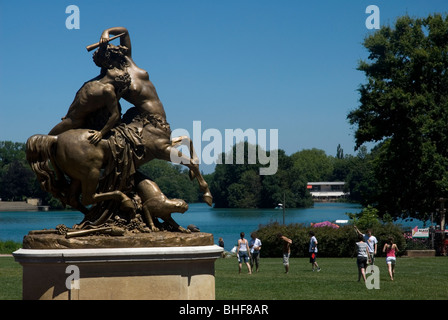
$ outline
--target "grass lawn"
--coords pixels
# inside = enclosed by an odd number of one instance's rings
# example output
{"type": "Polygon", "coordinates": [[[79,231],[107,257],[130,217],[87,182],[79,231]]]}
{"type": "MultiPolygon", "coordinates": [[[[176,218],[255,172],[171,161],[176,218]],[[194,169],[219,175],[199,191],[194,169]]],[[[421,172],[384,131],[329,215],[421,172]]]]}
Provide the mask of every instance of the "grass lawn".
{"type": "MultiPolygon", "coordinates": [[[[281,258],[260,258],[260,272],[248,275],[244,264],[242,273],[238,275],[238,264],[236,258],[230,258],[218,259],[215,264],[216,300],[321,300],[363,300],[367,299],[384,300],[431,300],[448,300],[448,257],[414,258],[398,258],[395,277],[395,281],[390,281],[384,258],[378,257],[375,264],[380,268],[380,289],[367,289],[363,282],[357,282],[357,268],[355,259],[345,258],[318,258],[318,262],[323,271],[312,273],[308,258],[290,258],[290,272],[285,274],[281,258]]],[[[11,257],[0,257],[0,300],[12,300],[21,299],[22,291],[22,267],[11,257]]]]}
{"type": "Polygon", "coordinates": [[[248,276],[246,267],[243,263],[242,273],[238,275],[238,264],[236,258],[218,259],[215,264],[216,288],[216,300],[245,300],[249,299],[272,300],[331,300],[335,299],[352,300],[364,300],[368,299],[383,300],[425,300],[448,299],[448,257],[416,258],[398,258],[396,267],[395,280],[391,281],[388,274],[385,258],[377,257],[375,262],[380,270],[380,289],[367,289],[363,281],[358,282],[358,273],[355,259],[347,258],[318,258],[317,261],[322,270],[318,272],[312,272],[308,258],[290,258],[290,272],[285,274],[281,258],[260,258],[260,272],[248,276]]]}
{"type": "Polygon", "coordinates": [[[22,298],[22,268],[19,263],[15,262],[13,257],[0,257],[0,300],[14,300],[22,298]]]}

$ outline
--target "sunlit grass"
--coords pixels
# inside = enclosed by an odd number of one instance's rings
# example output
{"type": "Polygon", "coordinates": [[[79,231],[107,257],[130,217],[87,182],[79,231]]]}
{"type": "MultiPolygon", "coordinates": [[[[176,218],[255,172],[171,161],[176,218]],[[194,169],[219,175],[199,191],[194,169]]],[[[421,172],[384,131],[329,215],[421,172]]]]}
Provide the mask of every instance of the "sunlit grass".
{"type": "Polygon", "coordinates": [[[322,258],[317,260],[322,269],[322,272],[312,272],[310,263],[307,258],[290,258],[290,272],[285,275],[281,258],[269,258],[261,259],[260,272],[248,275],[243,265],[243,273],[238,274],[238,267],[236,258],[219,259],[216,263],[216,299],[224,299],[297,300],[310,299],[331,300],[335,299],[354,300],[376,299],[380,300],[387,299],[399,300],[420,299],[430,300],[439,299],[448,299],[448,257],[434,257],[430,258],[398,258],[394,282],[390,280],[384,258],[376,258],[376,264],[380,270],[380,289],[367,289],[363,281],[358,282],[358,273],[355,259],[347,258],[322,258]]]}

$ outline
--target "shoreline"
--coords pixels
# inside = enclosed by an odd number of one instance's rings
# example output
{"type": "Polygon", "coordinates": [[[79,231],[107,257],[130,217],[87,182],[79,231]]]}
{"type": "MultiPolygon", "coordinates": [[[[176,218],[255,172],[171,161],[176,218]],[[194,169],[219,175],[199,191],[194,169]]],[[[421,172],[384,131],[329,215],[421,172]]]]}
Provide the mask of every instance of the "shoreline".
{"type": "Polygon", "coordinates": [[[50,206],[44,206],[36,204],[33,204],[26,201],[0,201],[0,212],[21,212],[48,211],[50,208],[50,206]]]}

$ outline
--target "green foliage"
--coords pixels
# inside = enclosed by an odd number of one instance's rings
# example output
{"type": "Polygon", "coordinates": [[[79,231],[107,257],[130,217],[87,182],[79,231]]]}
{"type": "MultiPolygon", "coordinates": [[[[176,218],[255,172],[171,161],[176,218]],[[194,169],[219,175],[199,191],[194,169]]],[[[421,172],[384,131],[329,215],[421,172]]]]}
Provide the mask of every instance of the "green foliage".
{"type": "Polygon", "coordinates": [[[0,254],[10,254],[15,251],[22,247],[22,244],[20,243],[9,240],[5,241],[0,241],[0,254]]]}
{"type": "Polygon", "coordinates": [[[26,144],[22,143],[7,141],[0,141],[0,168],[11,163],[15,161],[19,161],[23,163],[27,162],[26,161],[25,150],[25,145],[26,144]]]}
{"type": "Polygon", "coordinates": [[[259,175],[259,169],[263,166],[259,163],[248,164],[248,156],[250,152],[258,154],[258,146],[251,145],[246,142],[239,145],[234,145],[232,153],[233,157],[233,161],[226,161],[231,153],[221,154],[222,164],[217,164],[210,187],[214,198],[216,208],[271,208],[277,206],[278,203],[283,203],[285,198],[287,207],[304,207],[313,205],[310,195],[306,189],[307,180],[296,168],[292,157],[288,157],[283,150],[278,150],[278,169],[276,173],[272,175],[259,175]],[[244,159],[238,163],[236,158],[237,148],[242,146],[244,147],[244,159]]]}
{"type": "MultiPolygon", "coordinates": [[[[301,224],[294,224],[284,225],[277,223],[272,223],[261,227],[256,231],[257,237],[261,239],[262,243],[262,257],[277,257],[282,255],[282,242],[277,238],[277,234],[281,233],[292,240],[291,253],[291,257],[308,257],[309,242],[310,238],[309,232],[313,231],[318,241],[318,252],[319,257],[349,257],[353,256],[357,239],[357,234],[352,225],[341,226],[338,230],[331,227],[306,227],[301,224]]],[[[402,229],[398,226],[391,224],[384,224],[378,223],[372,228],[372,234],[376,236],[378,240],[378,256],[382,256],[382,249],[389,236],[393,237],[402,255],[406,247],[402,229]]]]}
{"type": "Polygon", "coordinates": [[[397,19],[394,27],[384,26],[377,32],[367,37],[363,43],[369,53],[368,60],[359,62],[358,69],[366,74],[367,82],[360,87],[360,106],[348,114],[349,123],[357,126],[355,134],[356,143],[358,147],[367,142],[381,142],[372,168],[377,182],[377,193],[369,200],[383,213],[387,212],[396,217],[409,217],[424,218],[437,207],[437,198],[446,197],[448,190],[448,119],[448,61],[448,15],[435,14],[424,18],[413,18],[406,16],[397,19]]]}
{"type": "Polygon", "coordinates": [[[327,156],[323,150],[312,148],[314,149],[306,149],[295,153],[291,155],[292,160],[294,164],[294,168],[296,175],[301,177],[308,182],[317,181],[328,181],[333,171],[333,163],[332,159],[327,156]]]}
{"type": "Polygon", "coordinates": [[[363,209],[360,213],[355,214],[351,213],[347,213],[347,215],[350,219],[352,224],[355,225],[360,229],[365,229],[363,230],[371,229],[375,228],[381,224],[378,218],[378,209],[374,208],[371,206],[367,206],[367,207],[363,209]]]}
{"type": "MultiPolygon", "coordinates": [[[[222,154],[222,164],[218,164],[212,174],[204,175],[204,179],[208,182],[215,201],[215,207],[220,208],[226,207],[233,208],[271,208],[285,202],[288,208],[312,206],[312,200],[306,188],[306,183],[312,180],[346,181],[346,191],[350,192],[352,201],[366,205],[373,203],[372,198],[379,186],[373,176],[374,166],[378,152],[375,148],[370,155],[365,147],[361,147],[357,156],[346,155],[339,145],[336,151],[336,157],[326,155],[324,151],[316,149],[298,151],[289,157],[282,149],[277,151],[278,171],[272,175],[259,175],[259,169],[263,166],[258,163],[248,165],[247,160],[249,147],[257,154],[258,146],[249,146],[246,142],[244,160],[242,164],[236,162],[236,152],[233,152],[234,159],[231,164],[226,164],[224,158],[228,155],[222,154]]],[[[26,162],[24,152],[25,145],[20,143],[0,142],[0,157],[4,162],[0,161],[0,197],[4,200],[22,200],[28,197],[41,198],[44,205],[49,205],[53,208],[62,208],[61,203],[46,192],[41,189],[34,175],[26,162]]],[[[180,198],[190,202],[202,201],[200,192],[196,181],[189,179],[188,170],[181,166],[172,164],[161,160],[154,160],[138,168],[141,172],[156,182],[164,193],[171,198],[180,198]]],[[[379,215],[383,216],[384,212],[379,211],[379,215]]]]}
{"type": "Polygon", "coordinates": [[[26,161],[25,152],[25,145],[26,144],[8,141],[0,141],[0,198],[3,200],[16,200],[21,201],[29,197],[35,197],[43,199],[44,202],[52,197],[41,190],[34,175],[26,161]]]}
{"type": "MultiPolygon", "coordinates": [[[[412,236],[412,232],[406,232],[404,235],[406,243],[404,244],[406,245],[405,249],[408,250],[424,250],[431,249],[431,242],[430,238],[413,238],[412,236]]],[[[435,242],[435,248],[437,248],[437,244],[435,242]]]]}
{"type": "Polygon", "coordinates": [[[346,182],[346,187],[350,192],[350,199],[365,206],[375,202],[375,196],[379,187],[379,184],[374,175],[374,164],[376,152],[374,148],[369,155],[365,146],[360,146],[357,156],[349,156],[346,160],[347,172],[345,180],[346,182]]]}

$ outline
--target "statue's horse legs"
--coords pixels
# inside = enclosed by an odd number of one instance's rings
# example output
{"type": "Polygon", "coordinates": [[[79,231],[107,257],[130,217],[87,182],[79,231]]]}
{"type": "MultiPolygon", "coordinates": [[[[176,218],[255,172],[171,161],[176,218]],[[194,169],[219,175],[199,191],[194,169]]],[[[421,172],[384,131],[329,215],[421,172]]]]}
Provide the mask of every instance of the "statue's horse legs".
{"type": "Polygon", "coordinates": [[[145,145],[146,157],[142,160],[140,164],[145,163],[155,158],[186,166],[190,171],[190,179],[196,178],[198,182],[200,189],[203,194],[203,199],[208,205],[212,206],[213,200],[208,184],[204,179],[199,169],[199,162],[193,147],[192,141],[187,136],[178,137],[171,139],[168,133],[162,129],[149,125],[145,125],[143,132],[143,140],[145,145]],[[190,157],[184,154],[179,150],[175,148],[182,144],[188,146],[190,153],[190,157]]]}
{"type": "Polygon", "coordinates": [[[118,190],[102,193],[97,193],[96,191],[101,172],[96,168],[90,168],[91,170],[87,176],[81,181],[82,199],[82,204],[85,206],[109,200],[121,201],[120,209],[125,211],[134,210],[134,206],[131,199],[122,192],[118,190]]]}
{"type": "Polygon", "coordinates": [[[199,184],[200,189],[203,193],[203,200],[210,206],[212,206],[213,198],[210,191],[207,183],[204,179],[200,171],[197,156],[196,158],[192,143],[190,143],[190,154],[195,156],[190,157],[186,156],[180,151],[175,148],[178,144],[178,140],[173,140],[173,143],[165,148],[162,157],[162,159],[173,162],[173,155],[176,160],[175,163],[179,163],[189,168],[190,172],[190,178],[196,178],[199,184]]]}

